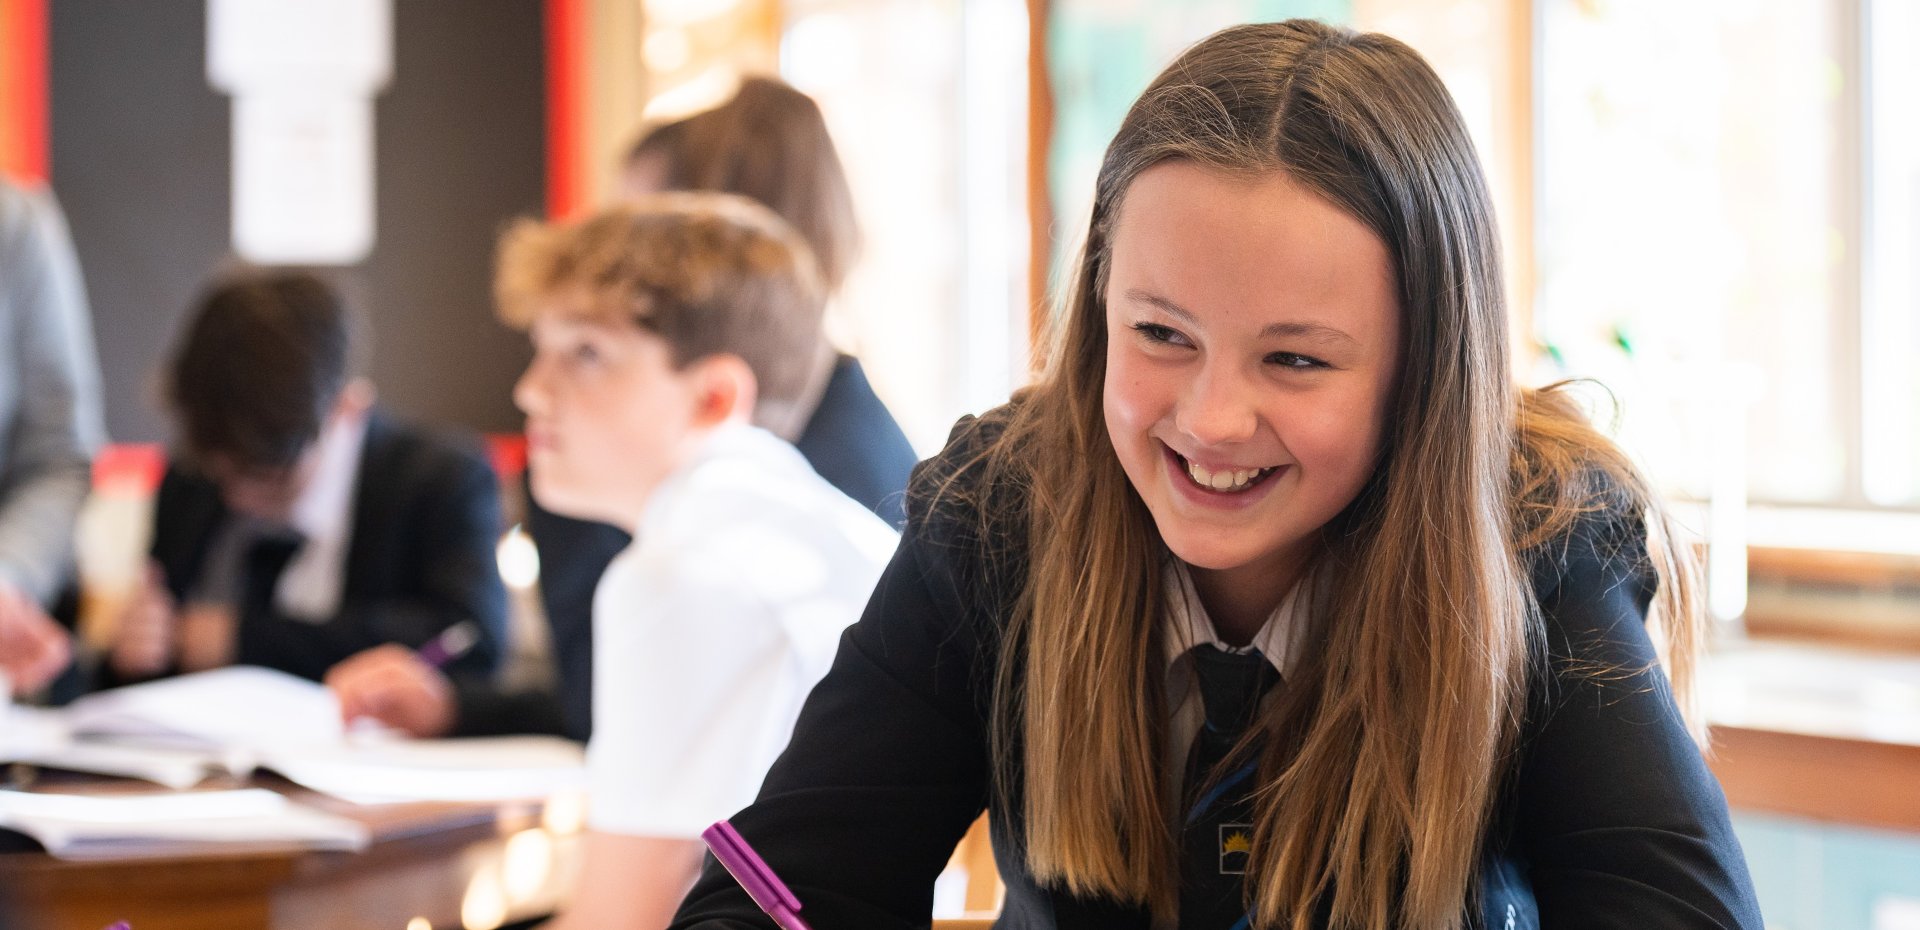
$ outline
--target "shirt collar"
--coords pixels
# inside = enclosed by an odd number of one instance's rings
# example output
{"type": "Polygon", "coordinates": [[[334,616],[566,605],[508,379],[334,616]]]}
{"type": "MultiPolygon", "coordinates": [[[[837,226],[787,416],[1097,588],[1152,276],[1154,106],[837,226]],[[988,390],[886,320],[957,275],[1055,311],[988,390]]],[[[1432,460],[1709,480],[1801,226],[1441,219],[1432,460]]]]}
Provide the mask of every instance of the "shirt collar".
{"type": "Polygon", "coordinates": [[[718,462],[735,459],[757,462],[778,461],[780,456],[800,457],[798,452],[788,443],[762,428],[743,423],[728,423],[715,427],[701,442],[689,459],[665,478],[649,497],[638,523],[631,531],[636,538],[645,539],[657,532],[659,528],[675,520],[674,514],[696,476],[718,462]]]}
{"type": "Polygon", "coordinates": [[[344,535],[351,522],[351,512],[369,419],[365,412],[343,414],[325,425],[316,451],[319,458],[313,476],[291,509],[288,523],[308,540],[327,539],[344,535]]]}
{"type": "Polygon", "coordinates": [[[1210,644],[1229,653],[1242,653],[1255,648],[1283,677],[1290,672],[1294,659],[1294,635],[1306,618],[1307,600],[1302,594],[1310,587],[1305,576],[1290,589],[1246,647],[1231,647],[1221,639],[1198,596],[1196,587],[1187,566],[1177,559],[1172,559],[1163,576],[1167,605],[1164,624],[1164,660],[1168,668],[1197,645],[1210,644]]]}

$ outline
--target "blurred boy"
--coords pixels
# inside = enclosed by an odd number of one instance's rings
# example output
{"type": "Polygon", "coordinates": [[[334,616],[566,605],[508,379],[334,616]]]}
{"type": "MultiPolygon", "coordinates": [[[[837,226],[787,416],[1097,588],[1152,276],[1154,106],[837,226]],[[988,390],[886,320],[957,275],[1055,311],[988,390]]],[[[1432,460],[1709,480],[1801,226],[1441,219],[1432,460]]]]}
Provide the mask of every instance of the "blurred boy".
{"type": "MultiPolygon", "coordinates": [[[[589,744],[589,828],[581,887],[558,925],[570,928],[663,928],[697,872],[701,830],[747,804],[790,733],[803,698],[828,667],[842,629],[856,619],[898,538],[881,519],[821,479],[791,445],[748,423],[760,412],[799,402],[824,303],[810,256],[796,235],[768,210],[742,198],[715,194],[662,194],[567,226],[524,224],[509,233],[502,247],[496,288],[505,320],[529,328],[536,355],[514,392],[526,419],[534,495],[550,511],[613,523],[636,537],[600,580],[594,601],[594,733],[589,744]]],[[[350,710],[433,672],[399,650],[380,650],[328,679],[350,710]]]]}
{"type": "Polygon", "coordinates": [[[120,618],[108,665],[112,678],[121,682],[233,664],[264,665],[318,681],[334,663],[384,642],[417,647],[457,626],[471,646],[446,666],[453,675],[490,675],[502,651],[507,603],[493,555],[500,523],[496,478],[481,455],[384,416],[374,408],[371,384],[349,375],[350,328],[347,308],[337,293],[317,278],[301,272],[254,271],[226,280],[204,296],[169,367],[166,392],[178,433],[177,459],[169,464],[155,503],[151,577],[120,618]]]}

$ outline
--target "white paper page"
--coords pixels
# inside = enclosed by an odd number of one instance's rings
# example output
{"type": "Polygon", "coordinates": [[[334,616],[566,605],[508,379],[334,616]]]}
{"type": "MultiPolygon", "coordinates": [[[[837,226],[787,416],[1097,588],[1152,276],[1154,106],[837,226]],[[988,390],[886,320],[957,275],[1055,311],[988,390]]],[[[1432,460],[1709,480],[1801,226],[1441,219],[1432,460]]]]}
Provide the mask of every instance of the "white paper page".
{"type": "Polygon", "coordinates": [[[235,773],[229,768],[223,753],[217,751],[157,746],[145,746],[96,741],[73,741],[62,745],[31,752],[15,752],[10,760],[49,768],[101,775],[138,779],[178,790],[193,787],[215,773],[250,774],[252,766],[235,773]]]}
{"type": "Polygon", "coordinates": [[[262,765],[307,788],[359,803],[403,801],[499,801],[546,798],[562,792],[585,788],[585,755],[581,745],[558,737],[517,736],[436,740],[357,739],[340,746],[271,753],[262,759],[262,765]]]}
{"type": "MultiPolygon", "coordinates": [[[[338,744],[344,733],[337,700],[325,686],[278,671],[248,666],[235,666],[114,689],[80,698],[67,708],[72,730],[78,736],[132,737],[228,751],[240,754],[338,744]]],[[[228,758],[228,767],[244,771],[244,759],[228,758]]]]}
{"type": "Polygon", "coordinates": [[[70,736],[65,714],[60,710],[13,704],[0,705],[0,762],[32,761],[29,756],[57,749],[67,744],[70,736]]]}
{"type": "Polygon", "coordinates": [[[283,845],[325,849],[360,850],[370,841],[365,825],[294,804],[279,794],[257,788],[232,791],[106,796],[69,795],[0,791],[0,824],[36,838],[53,856],[71,859],[117,858],[200,854],[212,849],[283,845]]]}
{"type": "MultiPolygon", "coordinates": [[[[192,787],[214,772],[228,771],[219,751],[134,745],[73,738],[67,713],[63,709],[16,706],[0,708],[0,762],[15,762],[79,772],[140,779],[176,789],[192,787]]],[[[250,768],[235,774],[246,774],[250,768]]]]}

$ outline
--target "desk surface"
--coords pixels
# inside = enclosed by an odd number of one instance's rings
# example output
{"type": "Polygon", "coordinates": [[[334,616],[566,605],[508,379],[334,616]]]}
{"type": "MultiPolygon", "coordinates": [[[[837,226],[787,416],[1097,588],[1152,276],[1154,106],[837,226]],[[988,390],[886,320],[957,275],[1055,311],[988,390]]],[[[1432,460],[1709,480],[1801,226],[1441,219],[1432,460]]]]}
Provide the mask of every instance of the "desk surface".
{"type": "Polygon", "coordinates": [[[281,847],[153,859],[68,863],[34,851],[0,854],[0,887],[8,896],[0,925],[21,930],[97,930],[124,919],[138,930],[276,930],[325,926],[345,930],[400,930],[424,926],[478,930],[556,910],[578,866],[578,804],[410,804],[367,806],[349,804],[269,780],[265,784],[321,809],[367,823],[373,838],[367,850],[357,853],[306,851],[281,847]]]}
{"type": "MultiPolygon", "coordinates": [[[[120,862],[62,862],[38,853],[0,854],[0,892],[8,893],[13,910],[0,910],[0,926],[25,930],[99,930],[118,920],[130,920],[136,930],[276,930],[325,926],[347,930],[400,930],[422,926],[485,928],[555,910],[578,867],[578,800],[548,805],[407,804],[370,807],[347,804],[276,782],[267,783],[308,803],[368,824],[374,841],[363,853],[326,853],[284,849],[120,862]]],[[[1705,685],[1716,737],[1711,763],[1734,807],[1839,823],[1920,832],[1920,795],[1910,787],[1920,780],[1920,658],[1789,644],[1759,643],[1713,657],[1705,685]]]]}
{"type": "Polygon", "coordinates": [[[1788,642],[1762,641],[1726,650],[1709,658],[1703,685],[1714,737],[1710,762],[1733,807],[1857,826],[1920,832],[1920,794],[1911,787],[1920,781],[1920,656],[1788,642]]]}

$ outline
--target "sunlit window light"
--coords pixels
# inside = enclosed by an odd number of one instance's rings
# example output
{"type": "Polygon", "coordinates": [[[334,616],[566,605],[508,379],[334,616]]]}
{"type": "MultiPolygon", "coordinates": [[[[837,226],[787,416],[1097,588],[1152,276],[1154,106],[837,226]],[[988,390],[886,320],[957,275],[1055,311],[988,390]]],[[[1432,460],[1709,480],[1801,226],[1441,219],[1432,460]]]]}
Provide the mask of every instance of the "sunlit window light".
{"type": "Polygon", "coordinates": [[[540,563],[537,547],[521,525],[516,524],[503,534],[496,547],[496,562],[501,579],[510,589],[523,590],[531,588],[539,581],[540,563]]]}

